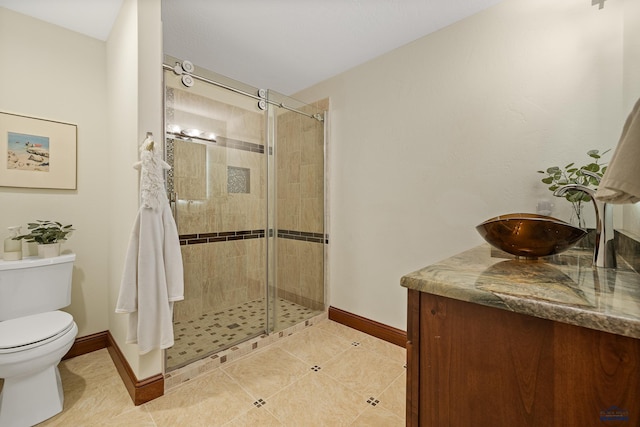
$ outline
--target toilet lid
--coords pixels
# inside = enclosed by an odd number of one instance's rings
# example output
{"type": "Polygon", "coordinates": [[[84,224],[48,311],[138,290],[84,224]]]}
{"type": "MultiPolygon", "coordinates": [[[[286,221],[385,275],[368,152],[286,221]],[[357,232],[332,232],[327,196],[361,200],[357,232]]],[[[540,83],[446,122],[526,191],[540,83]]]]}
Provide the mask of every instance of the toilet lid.
{"type": "Polygon", "coordinates": [[[61,311],[52,311],[8,320],[0,322],[0,353],[19,347],[23,347],[31,344],[35,344],[67,331],[73,326],[73,317],[68,313],[61,311]]]}

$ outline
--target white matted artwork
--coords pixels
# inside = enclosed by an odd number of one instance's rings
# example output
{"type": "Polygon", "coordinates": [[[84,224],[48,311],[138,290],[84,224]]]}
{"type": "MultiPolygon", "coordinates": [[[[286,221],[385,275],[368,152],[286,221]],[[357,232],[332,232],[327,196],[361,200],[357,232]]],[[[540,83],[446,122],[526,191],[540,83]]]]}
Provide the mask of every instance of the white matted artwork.
{"type": "Polygon", "coordinates": [[[76,189],[77,147],[77,125],[1,112],[0,113],[0,186],[13,187],[66,189],[76,189]]]}

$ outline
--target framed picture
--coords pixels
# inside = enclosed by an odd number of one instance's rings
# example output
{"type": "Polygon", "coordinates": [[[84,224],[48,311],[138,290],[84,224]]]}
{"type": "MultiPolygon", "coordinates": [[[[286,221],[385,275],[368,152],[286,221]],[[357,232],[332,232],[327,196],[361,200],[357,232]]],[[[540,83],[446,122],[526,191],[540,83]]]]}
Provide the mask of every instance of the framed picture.
{"type": "Polygon", "coordinates": [[[0,186],[15,187],[65,189],[76,189],[77,149],[77,125],[0,112],[0,186]]]}

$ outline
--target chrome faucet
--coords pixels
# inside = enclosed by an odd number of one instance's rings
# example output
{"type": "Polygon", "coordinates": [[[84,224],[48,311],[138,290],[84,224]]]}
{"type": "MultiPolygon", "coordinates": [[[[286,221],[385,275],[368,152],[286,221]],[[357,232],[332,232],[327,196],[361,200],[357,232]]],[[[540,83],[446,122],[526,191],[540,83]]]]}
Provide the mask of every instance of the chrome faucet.
{"type": "MultiPolygon", "coordinates": [[[[565,195],[568,191],[580,191],[590,196],[594,206],[596,214],[596,238],[593,259],[593,263],[596,267],[611,268],[616,268],[616,257],[614,243],[614,236],[612,208],[610,204],[595,199],[595,191],[583,185],[577,184],[567,184],[554,191],[554,196],[561,197],[565,195]]],[[[583,174],[594,178],[600,183],[600,176],[590,171],[584,170],[580,170],[583,174]]]]}

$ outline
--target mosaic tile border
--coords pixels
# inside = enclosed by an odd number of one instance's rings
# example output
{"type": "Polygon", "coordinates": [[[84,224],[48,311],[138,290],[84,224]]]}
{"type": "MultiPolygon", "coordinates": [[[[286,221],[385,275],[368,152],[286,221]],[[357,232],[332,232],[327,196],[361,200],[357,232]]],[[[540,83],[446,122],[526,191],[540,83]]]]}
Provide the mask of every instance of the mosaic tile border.
{"type": "Polygon", "coordinates": [[[263,144],[259,144],[218,136],[217,135],[215,145],[219,146],[257,153],[264,154],[265,152],[265,147],[263,144]]]}
{"type": "MultiPolygon", "coordinates": [[[[180,245],[188,245],[229,241],[236,240],[242,240],[258,238],[265,238],[265,230],[240,230],[238,231],[200,233],[179,235],[180,245]]],[[[277,232],[277,237],[314,243],[329,244],[329,235],[327,234],[278,229],[277,232]]],[[[270,237],[273,237],[273,231],[270,229],[270,237]]]]}
{"type": "Polygon", "coordinates": [[[223,232],[213,232],[192,234],[180,235],[179,237],[180,241],[180,245],[188,245],[208,243],[233,241],[236,240],[243,240],[259,238],[265,238],[265,230],[246,230],[223,232]]]}
{"type": "Polygon", "coordinates": [[[324,243],[328,244],[328,236],[327,234],[307,232],[291,230],[281,229],[277,229],[277,236],[280,238],[284,238],[304,241],[318,243],[324,243]]]}
{"type": "Polygon", "coordinates": [[[194,362],[188,365],[165,374],[164,379],[165,393],[183,383],[213,370],[219,367],[223,364],[239,358],[252,352],[263,348],[295,333],[299,332],[328,318],[328,313],[325,311],[301,323],[287,328],[282,331],[273,333],[268,335],[264,334],[260,336],[246,341],[228,349],[194,362]]]}

